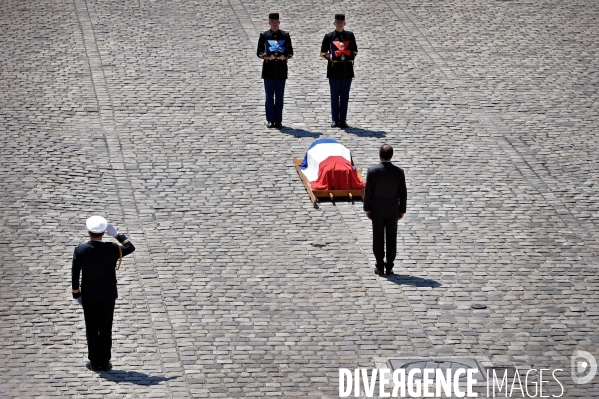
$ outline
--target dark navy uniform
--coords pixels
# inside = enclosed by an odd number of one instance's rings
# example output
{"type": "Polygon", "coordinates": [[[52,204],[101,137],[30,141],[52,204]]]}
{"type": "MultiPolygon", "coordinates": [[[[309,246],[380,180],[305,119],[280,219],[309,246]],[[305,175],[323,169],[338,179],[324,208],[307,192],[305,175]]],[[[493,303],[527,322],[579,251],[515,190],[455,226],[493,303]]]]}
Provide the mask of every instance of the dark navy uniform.
{"type": "MultiPolygon", "coordinates": [[[[259,39],[256,53],[259,58],[263,59],[262,72],[261,78],[264,79],[265,93],[265,104],[266,118],[269,123],[269,127],[281,127],[284,101],[284,92],[286,80],[288,76],[288,69],[287,60],[293,56],[293,49],[290,34],[277,28],[276,32],[270,29],[261,33],[259,39]],[[271,54],[276,57],[285,56],[285,60],[277,59],[271,60],[267,59],[271,54]]],[[[278,21],[279,17],[277,13],[273,13],[269,14],[269,21],[275,20],[278,21]]]]}
{"type": "MultiPolygon", "coordinates": [[[[104,242],[100,240],[91,240],[78,246],[74,252],[72,264],[72,282],[73,298],[81,297],[83,306],[88,347],[88,357],[94,369],[107,369],[111,356],[112,332],[112,326],[115,301],[118,296],[117,290],[116,267],[120,257],[118,244],[111,242],[104,242]],[[82,274],[80,287],[80,274],[82,274]]],[[[120,234],[115,237],[122,245],[122,257],[134,252],[135,248],[125,235],[120,234]]]]}
{"type": "MultiPolygon", "coordinates": [[[[350,31],[343,30],[342,32],[334,31],[326,34],[323,40],[321,48],[321,55],[324,59],[325,54],[330,53],[330,46],[333,41],[349,41],[351,46],[348,50],[352,51],[354,57],[358,54],[358,50],[354,34],[350,31]]],[[[328,60],[327,69],[327,78],[332,79],[352,79],[354,76],[354,71],[353,58],[345,61],[337,61],[333,63],[331,60],[328,60]]]]}
{"type": "MultiPolygon", "coordinates": [[[[288,59],[293,56],[293,50],[289,33],[280,29],[274,32],[270,29],[261,33],[260,36],[257,49],[257,56],[262,59],[266,53],[266,45],[267,41],[271,40],[279,42],[284,39],[284,52],[281,53],[288,59]]],[[[261,78],[267,80],[286,80],[288,76],[288,66],[286,61],[274,60],[275,61],[263,60],[262,71],[261,78]]]]}
{"type": "Polygon", "coordinates": [[[364,211],[371,212],[370,216],[373,228],[373,252],[376,259],[376,266],[380,273],[386,268],[388,274],[391,274],[397,251],[397,227],[398,217],[406,212],[407,191],[404,171],[389,161],[383,161],[377,165],[370,167],[367,172],[363,206],[364,211]],[[386,246],[386,264],[384,261],[385,253],[386,246]]]}
{"type": "MultiPolygon", "coordinates": [[[[352,32],[344,30],[340,32],[336,30],[325,35],[321,47],[321,56],[328,60],[327,67],[327,77],[329,80],[331,95],[331,102],[332,126],[338,126],[347,127],[346,123],[349,97],[352,80],[354,76],[354,69],[353,60],[358,53],[358,49],[355,37],[352,32]],[[331,45],[334,41],[341,42],[350,42],[346,48],[348,55],[332,61],[331,45]]],[[[345,21],[345,14],[336,14],[335,21],[345,21]]]]}

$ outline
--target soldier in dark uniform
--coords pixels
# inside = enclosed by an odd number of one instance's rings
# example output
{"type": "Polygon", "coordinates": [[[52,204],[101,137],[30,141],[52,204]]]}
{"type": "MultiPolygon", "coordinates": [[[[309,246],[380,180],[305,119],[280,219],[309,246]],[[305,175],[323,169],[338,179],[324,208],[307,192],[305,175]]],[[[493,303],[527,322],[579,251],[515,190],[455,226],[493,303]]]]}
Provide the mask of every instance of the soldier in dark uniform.
{"type": "Polygon", "coordinates": [[[117,292],[116,267],[121,258],[131,253],[135,250],[134,246],[124,234],[119,234],[113,226],[100,216],[93,216],[86,220],[90,241],[79,245],[74,252],[72,264],[72,288],[73,298],[83,307],[86,329],[89,362],[85,365],[88,369],[98,371],[111,369],[112,324],[117,292]],[[101,241],[104,233],[115,238],[122,244],[121,248],[117,243],[101,241]],[[81,286],[79,281],[82,271],[81,286]]]}
{"type": "Polygon", "coordinates": [[[269,13],[269,20],[270,29],[260,34],[257,50],[257,56],[263,60],[262,77],[264,84],[266,97],[265,104],[267,124],[268,128],[282,128],[282,118],[284,99],[284,93],[285,85],[288,74],[287,60],[293,56],[293,50],[290,35],[286,32],[279,29],[280,22],[278,13],[269,13]]]}
{"type": "Polygon", "coordinates": [[[321,48],[321,56],[328,60],[327,69],[327,77],[330,85],[332,120],[331,127],[338,127],[347,128],[348,126],[346,122],[350,89],[354,73],[353,64],[355,56],[358,54],[358,50],[355,38],[352,32],[344,30],[346,24],[345,19],[345,14],[336,14],[334,23],[335,27],[334,31],[326,34],[323,40],[321,48]]]}

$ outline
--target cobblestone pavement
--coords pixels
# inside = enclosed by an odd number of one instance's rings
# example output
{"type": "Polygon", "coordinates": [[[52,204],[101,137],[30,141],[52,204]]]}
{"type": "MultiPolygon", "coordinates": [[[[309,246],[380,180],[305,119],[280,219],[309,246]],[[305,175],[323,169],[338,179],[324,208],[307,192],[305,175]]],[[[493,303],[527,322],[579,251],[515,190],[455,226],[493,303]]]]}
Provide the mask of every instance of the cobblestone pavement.
{"type": "Polygon", "coordinates": [[[0,397],[195,397],[337,397],[339,368],[375,367],[375,360],[403,356],[454,356],[483,358],[489,364],[563,370],[564,398],[599,398],[599,377],[587,385],[574,385],[569,375],[571,354],[578,348],[598,355],[599,167],[599,2],[590,0],[488,1],[296,1],[292,2],[233,0],[3,0],[0,4],[0,300],[0,397]],[[408,212],[400,224],[398,275],[391,278],[374,277],[370,225],[358,202],[325,202],[315,210],[292,164],[317,137],[333,137],[349,147],[362,171],[377,161],[378,146],[387,141],[396,148],[395,162],[405,168],[409,192],[408,212]],[[93,213],[104,214],[132,239],[138,249],[119,271],[119,297],[115,316],[112,373],[95,374],[85,369],[86,351],[83,317],[70,295],[70,261],[74,246],[85,240],[84,220],[93,213]],[[291,32],[296,54],[290,65],[283,131],[265,129],[260,61],[254,56],[259,31],[266,30],[269,11],[281,12],[282,28],[291,32]],[[318,56],[322,36],[333,28],[333,14],[343,10],[361,48],[351,94],[348,130],[330,129],[326,65],[318,56]],[[471,310],[472,303],[487,304],[486,310],[471,310]]]}

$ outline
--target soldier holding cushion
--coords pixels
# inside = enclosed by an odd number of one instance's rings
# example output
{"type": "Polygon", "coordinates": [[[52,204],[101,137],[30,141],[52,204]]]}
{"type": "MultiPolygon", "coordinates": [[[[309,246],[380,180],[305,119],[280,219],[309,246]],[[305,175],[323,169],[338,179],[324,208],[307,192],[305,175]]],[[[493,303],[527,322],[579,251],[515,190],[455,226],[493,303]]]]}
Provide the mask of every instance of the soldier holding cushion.
{"type": "Polygon", "coordinates": [[[343,30],[346,24],[345,19],[345,14],[336,14],[334,23],[335,27],[334,31],[326,34],[323,40],[321,48],[321,56],[328,60],[327,69],[327,76],[330,86],[332,120],[331,127],[338,127],[347,128],[348,126],[346,122],[350,88],[354,76],[353,61],[358,52],[356,41],[353,33],[349,31],[343,30]]]}
{"type": "Polygon", "coordinates": [[[285,85],[288,74],[287,60],[293,56],[293,50],[290,35],[286,32],[279,29],[280,22],[278,13],[269,13],[269,23],[270,29],[260,34],[257,50],[257,56],[263,60],[262,77],[264,81],[265,93],[265,105],[267,124],[267,128],[282,128],[282,116],[283,110],[285,85]]]}

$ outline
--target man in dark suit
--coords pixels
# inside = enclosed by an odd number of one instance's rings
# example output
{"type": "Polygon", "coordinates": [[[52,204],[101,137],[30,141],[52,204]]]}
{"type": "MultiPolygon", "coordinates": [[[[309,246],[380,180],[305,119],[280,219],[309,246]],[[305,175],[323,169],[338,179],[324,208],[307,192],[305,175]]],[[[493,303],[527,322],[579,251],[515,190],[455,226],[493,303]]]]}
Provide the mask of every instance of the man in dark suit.
{"type": "Polygon", "coordinates": [[[375,273],[381,275],[385,274],[385,267],[387,275],[393,274],[393,268],[397,250],[397,223],[404,216],[406,209],[407,192],[404,171],[390,162],[393,155],[393,149],[389,144],[385,144],[380,147],[379,153],[380,163],[368,169],[364,196],[364,210],[368,218],[372,220],[373,232],[373,250],[376,261],[375,273]],[[387,260],[385,264],[385,240],[386,242],[386,255],[387,260]]]}
{"type": "Polygon", "coordinates": [[[121,259],[135,250],[134,246],[124,234],[119,234],[113,226],[107,223],[106,219],[100,216],[93,216],[86,220],[90,241],[79,245],[74,252],[72,264],[72,288],[73,298],[83,307],[86,329],[89,362],[85,365],[88,369],[96,371],[105,371],[111,369],[112,322],[117,294],[116,268],[121,259]],[[104,232],[118,240],[122,246],[112,242],[102,242],[104,232]],[[79,281],[82,271],[81,286],[79,281]]]}
{"type": "Polygon", "coordinates": [[[282,127],[282,117],[284,101],[284,93],[286,80],[288,76],[288,71],[287,60],[293,57],[293,49],[289,33],[279,29],[280,22],[278,13],[269,13],[269,23],[270,29],[260,34],[257,50],[257,56],[263,60],[262,77],[264,81],[265,93],[265,107],[267,123],[267,127],[281,129],[282,127]]]}

